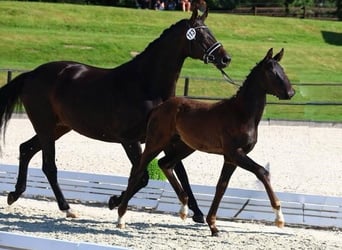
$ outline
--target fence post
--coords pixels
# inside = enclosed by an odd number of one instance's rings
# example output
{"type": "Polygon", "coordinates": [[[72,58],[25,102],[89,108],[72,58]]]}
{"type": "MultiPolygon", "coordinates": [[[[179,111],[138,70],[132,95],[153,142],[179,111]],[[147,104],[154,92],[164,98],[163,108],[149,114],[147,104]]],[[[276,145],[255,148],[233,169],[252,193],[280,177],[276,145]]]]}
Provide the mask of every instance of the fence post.
{"type": "Polygon", "coordinates": [[[9,83],[11,81],[12,77],[12,72],[13,71],[9,70],[7,72],[7,83],[9,83]]]}
{"type": "Polygon", "coordinates": [[[188,96],[189,86],[189,77],[185,77],[184,91],[183,95],[186,96],[188,96]]]}

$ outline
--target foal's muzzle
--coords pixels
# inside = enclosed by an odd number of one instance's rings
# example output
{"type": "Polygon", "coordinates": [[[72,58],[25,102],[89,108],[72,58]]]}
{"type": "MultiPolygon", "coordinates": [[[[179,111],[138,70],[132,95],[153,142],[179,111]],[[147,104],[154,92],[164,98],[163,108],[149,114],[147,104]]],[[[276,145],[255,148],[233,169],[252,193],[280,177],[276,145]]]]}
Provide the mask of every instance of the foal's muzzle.
{"type": "Polygon", "coordinates": [[[210,47],[206,50],[203,56],[203,60],[205,64],[211,63],[215,64],[218,68],[223,68],[227,66],[230,62],[231,60],[230,56],[228,56],[224,51],[224,55],[220,58],[216,58],[214,54],[218,54],[219,50],[222,46],[222,44],[218,42],[216,42],[210,47]]]}

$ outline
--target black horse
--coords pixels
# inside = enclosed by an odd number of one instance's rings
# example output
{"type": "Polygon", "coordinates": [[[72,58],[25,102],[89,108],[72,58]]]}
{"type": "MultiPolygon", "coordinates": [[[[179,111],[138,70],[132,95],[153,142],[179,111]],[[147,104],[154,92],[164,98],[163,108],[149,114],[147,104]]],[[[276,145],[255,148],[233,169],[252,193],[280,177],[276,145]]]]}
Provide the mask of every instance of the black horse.
{"type": "MultiPolygon", "coordinates": [[[[23,104],[36,133],[32,138],[20,145],[19,173],[14,192],[10,192],[8,196],[8,205],[14,203],[26,189],[27,174],[29,161],[38,151],[42,150],[43,171],[46,175],[56,197],[60,210],[65,211],[68,217],[75,217],[61,191],[57,179],[57,168],[55,162],[55,141],[62,136],[72,130],[88,137],[103,141],[121,143],[133,166],[137,165],[142,153],[141,144],[145,139],[147,117],[151,109],[155,106],[175,95],[175,86],[185,59],[189,57],[202,60],[206,63],[213,63],[217,68],[221,69],[227,66],[231,60],[222,46],[215,38],[204,23],[208,13],[207,9],[201,16],[194,8],[191,18],[181,20],[167,29],[140,54],[130,61],[113,69],[103,69],[75,62],[61,61],[46,63],[29,72],[20,75],[0,89],[0,130],[5,131],[7,122],[10,118],[16,104],[20,100],[23,104]]],[[[194,212],[194,220],[199,222],[203,221],[203,214],[199,209],[190,187],[184,167],[180,161],[175,170],[184,188],[190,197],[189,206],[194,212]]],[[[122,196],[111,197],[109,201],[110,210],[120,204],[122,196]]],[[[145,186],[148,182],[148,175],[147,170],[137,186],[137,190],[145,186]]],[[[166,155],[172,148],[164,150],[166,155]]]]}

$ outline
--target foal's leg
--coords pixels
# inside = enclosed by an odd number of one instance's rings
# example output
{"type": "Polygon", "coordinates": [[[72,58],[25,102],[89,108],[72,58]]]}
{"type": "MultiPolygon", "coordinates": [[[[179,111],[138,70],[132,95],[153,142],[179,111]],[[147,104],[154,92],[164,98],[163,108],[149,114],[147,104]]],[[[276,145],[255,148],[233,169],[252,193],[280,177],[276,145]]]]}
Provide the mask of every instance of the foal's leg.
{"type": "MultiPolygon", "coordinates": [[[[181,185],[175,177],[173,173],[174,168],[176,164],[189,155],[195,151],[189,147],[178,138],[175,139],[178,141],[172,141],[165,151],[165,156],[160,159],[158,163],[175,191],[178,197],[182,204],[180,211],[180,216],[183,220],[187,217],[188,211],[188,193],[184,189],[184,184],[181,185]]],[[[192,196],[193,195],[188,181],[188,188],[192,196]]],[[[202,221],[203,219],[203,213],[202,215],[202,221]]],[[[193,196],[194,201],[196,201],[193,196]]],[[[186,179],[187,177],[185,172],[186,179]]]]}
{"type": "Polygon", "coordinates": [[[147,174],[147,181],[148,183],[148,178],[147,167],[150,161],[156,157],[162,150],[162,148],[158,148],[160,149],[156,149],[153,151],[145,151],[142,156],[139,164],[138,164],[132,168],[128,182],[128,187],[127,185],[126,191],[122,192],[121,196],[121,202],[119,203],[118,212],[118,222],[117,227],[120,228],[125,228],[125,224],[124,215],[126,213],[128,205],[129,200],[133,197],[133,195],[137,192],[142,188],[141,183],[142,183],[141,179],[146,179],[146,172],[147,174]]]}
{"type": "MultiPolygon", "coordinates": [[[[186,219],[188,212],[187,204],[188,202],[188,195],[175,177],[173,173],[173,169],[175,164],[180,161],[187,156],[191,154],[194,150],[190,148],[180,140],[175,145],[172,141],[172,152],[169,146],[167,151],[166,149],[167,154],[161,159],[158,162],[159,165],[168,179],[178,196],[182,204],[180,215],[182,219],[186,219]]],[[[137,168],[134,168],[131,173],[126,191],[123,195],[122,203],[119,205],[118,212],[119,217],[118,222],[118,228],[125,228],[125,222],[123,217],[127,210],[128,202],[133,195],[133,191],[140,190],[139,186],[139,181],[143,176],[149,162],[157,156],[161,152],[164,147],[164,144],[161,140],[160,144],[156,143],[147,142],[144,153],[142,155],[140,163],[137,168]]]]}
{"type": "MultiPolygon", "coordinates": [[[[136,143],[125,144],[125,143],[122,144],[124,148],[126,153],[132,164],[131,175],[134,170],[134,167],[138,165],[141,157],[142,151],[140,142],[136,142],[136,143]]],[[[144,172],[143,177],[139,179],[139,183],[136,184],[135,189],[131,192],[133,192],[132,196],[140,190],[141,188],[145,187],[148,183],[149,177],[147,169],[145,169],[144,172]]],[[[125,191],[123,191],[120,196],[116,196],[116,195],[110,197],[109,202],[109,209],[113,209],[118,206],[121,202],[125,193],[125,191]]]]}
{"type": "Polygon", "coordinates": [[[212,236],[218,236],[218,230],[216,226],[216,216],[219,205],[228,185],[230,179],[232,175],[236,169],[236,166],[232,164],[228,163],[225,162],[221,171],[221,174],[216,187],[216,190],[214,198],[206,219],[207,222],[210,228],[212,236]]]}
{"type": "Polygon", "coordinates": [[[237,151],[236,158],[237,163],[240,167],[249,171],[255,174],[258,179],[264,184],[265,188],[270,200],[271,205],[276,215],[275,224],[279,227],[284,227],[285,223],[284,217],[281,210],[281,205],[280,201],[275,194],[272,188],[270,183],[269,172],[263,167],[256,163],[245,154],[242,149],[238,149],[237,151]]]}
{"type": "Polygon", "coordinates": [[[192,216],[193,221],[200,223],[204,223],[204,216],[200,209],[194,196],[189,182],[188,177],[183,164],[180,160],[176,165],[174,170],[184,190],[188,195],[189,199],[188,203],[190,208],[194,213],[193,218],[192,216]]]}

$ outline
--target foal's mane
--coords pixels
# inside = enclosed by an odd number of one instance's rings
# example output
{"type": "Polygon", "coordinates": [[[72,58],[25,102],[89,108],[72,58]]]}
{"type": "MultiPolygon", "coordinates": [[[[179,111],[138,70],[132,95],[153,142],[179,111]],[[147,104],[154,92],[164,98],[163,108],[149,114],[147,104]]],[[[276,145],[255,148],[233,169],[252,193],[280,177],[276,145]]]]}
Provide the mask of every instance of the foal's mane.
{"type": "Polygon", "coordinates": [[[252,79],[253,76],[257,70],[259,70],[260,65],[261,67],[261,63],[262,61],[258,62],[260,63],[256,63],[256,67],[255,65],[254,68],[251,69],[249,74],[248,74],[246,78],[243,82],[241,86],[240,86],[238,90],[232,98],[236,98],[239,94],[240,93],[246,89],[248,85],[247,83],[249,83],[252,79]]]}

